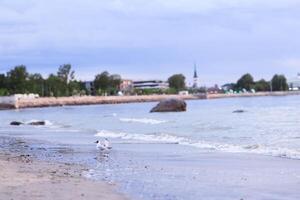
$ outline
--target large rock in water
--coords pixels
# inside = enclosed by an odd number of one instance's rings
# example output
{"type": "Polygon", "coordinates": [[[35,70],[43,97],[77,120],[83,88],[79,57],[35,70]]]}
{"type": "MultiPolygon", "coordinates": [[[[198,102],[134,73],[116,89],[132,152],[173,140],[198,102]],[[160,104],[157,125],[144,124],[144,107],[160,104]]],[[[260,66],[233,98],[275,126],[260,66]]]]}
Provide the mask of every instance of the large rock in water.
{"type": "Polygon", "coordinates": [[[185,101],[181,99],[172,98],[170,99],[166,99],[159,102],[150,112],[181,112],[186,111],[186,109],[187,105],[185,101]]]}

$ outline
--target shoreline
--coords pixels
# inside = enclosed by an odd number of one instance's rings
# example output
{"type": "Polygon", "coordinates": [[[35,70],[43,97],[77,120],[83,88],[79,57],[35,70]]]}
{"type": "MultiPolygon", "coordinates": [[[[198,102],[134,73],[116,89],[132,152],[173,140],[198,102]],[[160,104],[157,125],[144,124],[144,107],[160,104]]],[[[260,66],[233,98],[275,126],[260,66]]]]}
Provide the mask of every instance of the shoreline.
{"type": "Polygon", "coordinates": [[[300,95],[300,91],[289,91],[285,92],[261,92],[253,93],[231,94],[208,94],[188,95],[153,95],[131,96],[83,96],[61,97],[52,97],[30,98],[18,98],[14,96],[8,97],[0,97],[0,110],[16,109],[29,108],[54,107],[69,105],[86,105],[109,104],[115,104],[134,103],[153,102],[157,102],[169,98],[179,98],[185,100],[193,100],[214,99],[231,98],[252,97],[275,96],[281,96],[300,95]]]}
{"type": "Polygon", "coordinates": [[[117,192],[114,186],[104,182],[91,180],[84,177],[84,174],[88,169],[84,166],[77,164],[70,163],[39,160],[36,156],[23,149],[31,146],[25,140],[11,137],[0,137],[0,165],[1,169],[0,184],[0,199],[12,199],[19,200],[24,199],[41,200],[53,200],[51,199],[64,200],[80,199],[89,200],[97,199],[114,200],[126,200],[127,198],[117,192]]]}
{"type": "Polygon", "coordinates": [[[300,91],[279,91],[277,92],[263,92],[249,93],[231,94],[207,94],[207,99],[214,99],[229,98],[233,98],[250,97],[258,97],[271,96],[275,97],[282,96],[287,96],[300,95],[300,91]]]}
{"type": "Polygon", "coordinates": [[[25,108],[48,107],[56,107],[68,105],[85,105],[108,104],[116,104],[131,103],[154,102],[160,101],[167,98],[180,98],[185,100],[202,99],[206,99],[206,95],[203,94],[199,95],[153,95],[131,96],[82,96],[60,97],[52,97],[30,98],[17,98],[12,95],[10,100],[9,97],[1,97],[9,100],[2,101],[0,96],[0,109],[18,109],[25,108]]]}

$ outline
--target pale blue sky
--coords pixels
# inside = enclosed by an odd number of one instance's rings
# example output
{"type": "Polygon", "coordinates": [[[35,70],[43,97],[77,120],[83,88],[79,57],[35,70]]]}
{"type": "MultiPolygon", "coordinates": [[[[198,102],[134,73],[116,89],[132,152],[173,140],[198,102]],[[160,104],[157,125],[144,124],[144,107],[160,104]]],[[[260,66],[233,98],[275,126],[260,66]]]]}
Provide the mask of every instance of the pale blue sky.
{"type": "Polygon", "coordinates": [[[18,64],[25,64],[31,72],[39,72],[45,75],[56,70],[60,64],[71,63],[77,73],[77,78],[84,80],[93,78],[95,74],[105,70],[115,73],[120,73],[124,78],[139,79],[157,78],[164,79],[174,73],[184,73],[190,83],[193,71],[193,62],[197,62],[200,81],[202,85],[220,84],[237,80],[243,73],[250,72],[258,79],[264,77],[268,79],[275,73],[284,73],[288,77],[293,77],[300,69],[300,0],[164,0],[34,0],[0,0],[0,72],[5,71],[18,64]]]}

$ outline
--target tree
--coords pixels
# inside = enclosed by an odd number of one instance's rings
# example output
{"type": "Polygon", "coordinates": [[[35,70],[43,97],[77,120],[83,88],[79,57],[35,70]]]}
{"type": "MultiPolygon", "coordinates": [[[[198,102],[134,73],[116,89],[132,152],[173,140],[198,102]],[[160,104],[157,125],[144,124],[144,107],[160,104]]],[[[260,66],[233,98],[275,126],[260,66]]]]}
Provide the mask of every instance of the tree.
{"type": "Polygon", "coordinates": [[[252,75],[248,73],[244,75],[238,80],[236,85],[237,89],[245,89],[249,91],[249,90],[253,89],[254,85],[254,81],[252,75]]]}
{"type": "Polygon", "coordinates": [[[28,72],[27,71],[26,66],[22,65],[18,66],[15,67],[15,68],[11,70],[7,73],[8,87],[9,90],[11,94],[24,93],[26,93],[26,85],[28,76],[28,72]]]}
{"type": "Polygon", "coordinates": [[[83,86],[82,83],[76,80],[71,80],[73,81],[70,81],[68,85],[69,89],[70,96],[71,95],[81,95],[82,93],[86,94],[85,90],[83,93],[82,90],[84,90],[82,86],[83,86]]]}
{"type": "Polygon", "coordinates": [[[3,96],[8,95],[7,84],[7,80],[5,74],[0,74],[0,96],[3,96]]]}
{"type": "Polygon", "coordinates": [[[62,79],[57,76],[51,73],[45,82],[45,92],[46,96],[53,96],[57,97],[61,96],[65,96],[64,85],[64,81],[63,83],[62,79]]]}
{"type": "Polygon", "coordinates": [[[73,67],[69,64],[64,64],[59,67],[57,74],[57,76],[60,80],[60,81],[56,83],[60,85],[60,89],[59,87],[57,93],[59,96],[69,96],[74,94],[72,93],[79,93],[77,92],[78,88],[78,84],[74,83],[75,76],[75,72],[71,70],[72,68],[73,67]]]}
{"type": "Polygon", "coordinates": [[[110,86],[114,88],[118,89],[121,83],[121,76],[117,74],[114,74],[110,76],[110,86]]]}
{"type": "Polygon", "coordinates": [[[121,76],[117,74],[114,74],[110,76],[110,80],[109,93],[112,95],[118,94],[116,93],[119,91],[121,82],[121,76]]]}
{"type": "Polygon", "coordinates": [[[110,75],[109,72],[105,71],[100,74],[96,75],[94,82],[94,86],[98,94],[102,95],[105,94],[115,95],[118,92],[120,84],[121,84],[121,76],[117,74],[110,75]]]}
{"type": "Polygon", "coordinates": [[[105,71],[100,74],[96,75],[94,82],[94,86],[97,91],[100,89],[100,90],[105,91],[108,89],[110,82],[109,73],[106,71],[105,71]]]}
{"type": "Polygon", "coordinates": [[[254,87],[256,91],[270,91],[270,83],[266,81],[263,79],[262,79],[258,81],[254,83],[256,84],[255,85],[254,87]]]}
{"type": "Polygon", "coordinates": [[[288,86],[286,77],[283,75],[279,75],[275,74],[272,79],[271,81],[272,85],[272,90],[275,91],[287,91],[289,87],[288,86]]]}
{"type": "Polygon", "coordinates": [[[57,75],[63,82],[67,83],[71,80],[74,80],[75,76],[75,72],[70,70],[72,69],[70,68],[72,68],[70,64],[63,64],[65,65],[61,65],[58,70],[57,75]]]}
{"type": "Polygon", "coordinates": [[[0,88],[5,88],[7,86],[6,82],[7,82],[5,74],[0,74],[0,88]]]}
{"type": "Polygon", "coordinates": [[[27,91],[31,93],[38,94],[41,96],[44,96],[44,80],[41,74],[37,73],[33,74],[30,74],[27,82],[27,91]]]}
{"type": "Polygon", "coordinates": [[[185,81],[185,76],[181,74],[176,74],[172,75],[172,76],[168,78],[169,87],[172,88],[176,89],[178,91],[186,88],[185,81]]]}

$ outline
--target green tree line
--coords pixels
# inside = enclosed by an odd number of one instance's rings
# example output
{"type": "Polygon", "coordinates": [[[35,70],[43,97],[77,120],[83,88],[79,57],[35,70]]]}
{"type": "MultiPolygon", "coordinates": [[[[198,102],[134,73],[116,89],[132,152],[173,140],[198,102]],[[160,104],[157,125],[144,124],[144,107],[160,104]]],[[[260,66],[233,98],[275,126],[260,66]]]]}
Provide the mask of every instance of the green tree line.
{"type": "Polygon", "coordinates": [[[287,91],[289,88],[286,77],[283,75],[281,75],[275,74],[270,81],[266,81],[265,79],[261,79],[257,81],[254,81],[254,79],[252,75],[248,73],[246,74],[245,74],[239,79],[238,79],[237,83],[232,83],[230,84],[230,88],[234,90],[241,90],[245,89],[248,91],[252,90],[253,89],[256,91],[287,91]]]}
{"type": "MultiPolygon", "coordinates": [[[[53,96],[55,97],[79,95],[84,95],[88,94],[97,95],[116,95],[120,89],[121,80],[121,76],[117,74],[111,74],[106,71],[96,75],[91,84],[92,91],[88,90],[85,83],[75,79],[75,72],[70,64],[64,64],[58,67],[57,73],[52,73],[45,79],[40,73],[29,73],[24,65],[16,66],[5,74],[0,74],[0,96],[18,94],[33,93],[43,97],[53,96]]],[[[288,90],[287,80],[284,75],[275,74],[271,80],[267,81],[263,79],[256,81],[255,82],[251,74],[247,73],[240,78],[236,83],[229,84],[231,89],[238,91],[240,91],[245,89],[249,91],[253,89],[256,91],[284,91],[288,90]]],[[[168,78],[169,89],[149,89],[134,91],[137,94],[175,94],[179,91],[187,89],[185,81],[186,79],[183,74],[174,74],[168,78]]]]}
{"type": "Polygon", "coordinates": [[[62,96],[69,96],[85,92],[85,88],[83,83],[79,81],[75,80],[74,75],[75,72],[71,70],[71,64],[65,64],[60,66],[56,74],[50,74],[45,80],[41,74],[37,73],[32,74],[28,72],[26,66],[23,65],[17,66],[9,71],[5,74],[0,74],[0,95],[6,95],[19,94],[32,93],[37,94],[41,96],[53,96],[57,97],[62,96]]]}
{"type": "MultiPolygon", "coordinates": [[[[0,96],[8,95],[19,94],[33,93],[43,97],[48,97],[52,96],[57,97],[79,95],[85,95],[89,93],[84,82],[75,79],[75,72],[70,64],[66,64],[59,66],[59,67],[56,73],[51,73],[47,78],[43,78],[42,74],[36,73],[32,74],[28,72],[26,66],[22,65],[17,66],[12,69],[5,74],[0,74],[0,96]]],[[[95,94],[116,94],[119,88],[121,82],[121,78],[118,74],[111,75],[105,71],[100,74],[96,75],[95,79],[92,84],[96,90],[95,94]]]]}

